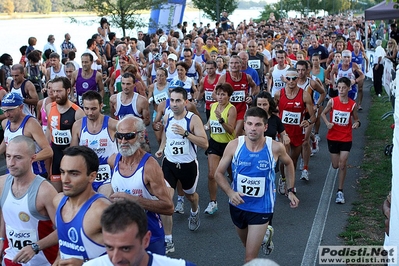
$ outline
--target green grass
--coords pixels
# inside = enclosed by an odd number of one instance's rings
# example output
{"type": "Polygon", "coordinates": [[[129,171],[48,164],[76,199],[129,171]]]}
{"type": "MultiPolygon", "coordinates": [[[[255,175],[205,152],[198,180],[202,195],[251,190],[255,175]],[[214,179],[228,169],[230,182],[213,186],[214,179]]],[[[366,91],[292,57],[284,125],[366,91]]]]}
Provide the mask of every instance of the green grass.
{"type": "Polygon", "coordinates": [[[345,230],[340,235],[345,241],[347,245],[382,245],[384,238],[384,217],[381,210],[382,204],[391,188],[392,167],[391,162],[391,157],[384,155],[385,145],[392,143],[392,130],[390,126],[393,122],[392,116],[382,121],[381,116],[386,112],[392,110],[390,103],[386,102],[380,98],[373,96],[372,103],[368,116],[369,123],[366,132],[366,141],[363,161],[361,167],[362,174],[358,181],[358,188],[359,200],[353,204],[353,208],[349,215],[348,224],[345,230]]]}

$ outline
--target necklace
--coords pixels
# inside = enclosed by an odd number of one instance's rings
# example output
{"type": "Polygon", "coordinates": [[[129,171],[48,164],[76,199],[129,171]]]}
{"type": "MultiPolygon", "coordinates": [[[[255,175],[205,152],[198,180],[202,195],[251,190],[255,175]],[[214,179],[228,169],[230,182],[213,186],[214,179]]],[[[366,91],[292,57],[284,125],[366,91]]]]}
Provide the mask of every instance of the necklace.
{"type": "Polygon", "coordinates": [[[136,161],[133,161],[133,162],[129,164],[125,161],[122,160],[122,161],[125,165],[129,167],[130,171],[131,171],[135,168],[133,166],[135,165],[136,161]]]}

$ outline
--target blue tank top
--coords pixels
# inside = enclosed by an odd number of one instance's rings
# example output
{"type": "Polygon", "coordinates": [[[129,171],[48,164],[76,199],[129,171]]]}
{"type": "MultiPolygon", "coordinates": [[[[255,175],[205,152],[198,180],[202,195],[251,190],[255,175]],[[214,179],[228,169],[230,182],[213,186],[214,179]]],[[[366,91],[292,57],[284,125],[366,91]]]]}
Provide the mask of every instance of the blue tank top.
{"type": "Polygon", "coordinates": [[[358,52],[360,53],[356,56],[354,52],[352,52],[352,62],[356,63],[360,68],[361,66],[361,69],[364,73],[364,63],[363,65],[364,60],[362,52],[358,52]]]}
{"type": "Polygon", "coordinates": [[[94,194],[91,198],[84,203],[73,219],[69,222],[64,222],[61,215],[62,208],[70,197],[65,196],[62,198],[56,212],[56,222],[61,259],[72,258],[78,258],[84,260],[84,261],[98,257],[106,253],[105,246],[96,243],[86,235],[83,229],[83,220],[86,213],[95,200],[106,197],[101,194],[94,194]]]}
{"type": "MultiPolygon", "coordinates": [[[[4,130],[4,140],[6,145],[15,137],[20,135],[24,135],[24,129],[27,122],[29,118],[34,117],[30,115],[26,115],[22,122],[17,130],[13,131],[10,128],[11,123],[8,119],[6,126],[4,130]]],[[[34,161],[36,162],[32,162],[32,167],[34,174],[39,175],[45,175],[47,172],[44,161],[34,161]]],[[[35,152],[37,153],[41,151],[41,149],[37,143],[35,141],[35,152]]],[[[6,169],[6,172],[9,173],[8,169],[6,169]]]]}
{"type": "Polygon", "coordinates": [[[231,164],[233,175],[233,181],[231,185],[233,190],[244,194],[243,198],[244,203],[235,207],[247,211],[259,213],[273,213],[275,198],[275,171],[274,171],[276,163],[273,157],[272,148],[272,140],[270,137],[266,137],[266,142],[262,150],[255,152],[248,150],[245,143],[245,136],[240,136],[238,139],[238,144],[231,164]]]}
{"type": "MultiPolygon", "coordinates": [[[[118,153],[115,159],[114,166],[114,172],[111,180],[111,184],[114,192],[124,192],[133,195],[149,199],[158,200],[156,197],[149,192],[144,183],[144,169],[146,161],[152,156],[148,153],[145,153],[138,165],[136,171],[130,176],[126,176],[122,175],[119,171],[119,162],[121,159],[121,154],[118,153]]],[[[153,243],[161,239],[164,239],[165,236],[162,222],[159,214],[146,210],[147,219],[148,223],[148,228],[151,232],[151,236],[150,243],[153,243]]]]}

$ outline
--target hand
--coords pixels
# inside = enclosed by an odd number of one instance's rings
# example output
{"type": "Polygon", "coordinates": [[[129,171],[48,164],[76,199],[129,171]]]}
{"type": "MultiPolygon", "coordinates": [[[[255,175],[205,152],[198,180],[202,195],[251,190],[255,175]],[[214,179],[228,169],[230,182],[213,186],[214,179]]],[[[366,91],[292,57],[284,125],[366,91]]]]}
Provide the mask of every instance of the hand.
{"type": "Polygon", "coordinates": [[[178,135],[184,136],[185,130],[184,128],[177,124],[173,124],[171,128],[173,133],[177,134],[178,135]]]}
{"type": "Polygon", "coordinates": [[[352,128],[352,129],[356,129],[359,128],[359,122],[357,121],[353,123],[352,128]]]}
{"type": "Polygon", "coordinates": [[[290,207],[293,208],[297,208],[299,204],[299,200],[296,196],[296,195],[292,193],[288,193],[288,197],[290,201],[290,207]]]}
{"type": "Polygon", "coordinates": [[[244,195],[243,193],[237,192],[236,192],[232,190],[232,191],[228,196],[230,200],[231,204],[234,204],[232,205],[237,206],[245,202],[244,201],[242,198],[244,195]]]}
{"type": "Polygon", "coordinates": [[[282,141],[284,145],[289,145],[290,143],[290,139],[288,135],[289,134],[286,134],[282,136],[282,141]]]}
{"type": "Polygon", "coordinates": [[[332,123],[327,123],[326,125],[328,129],[330,129],[335,125],[332,123]]]}
{"type": "Polygon", "coordinates": [[[63,259],[59,260],[59,261],[58,265],[61,266],[79,266],[83,265],[84,261],[80,259],[76,258],[70,258],[68,259],[63,259]]]}
{"type": "Polygon", "coordinates": [[[375,70],[378,70],[379,64],[376,64],[374,67],[375,70]]]}
{"type": "Polygon", "coordinates": [[[24,247],[16,254],[17,255],[13,258],[13,262],[16,263],[26,263],[28,262],[36,255],[31,246],[32,245],[28,245],[24,247]]]}
{"type": "Polygon", "coordinates": [[[356,80],[352,79],[349,81],[351,81],[351,85],[352,87],[355,83],[356,85],[356,80]]]}
{"type": "Polygon", "coordinates": [[[304,127],[305,128],[309,126],[310,124],[308,120],[303,120],[300,125],[300,127],[304,127]]]}
{"type": "Polygon", "coordinates": [[[162,130],[163,126],[162,122],[155,122],[157,123],[153,123],[153,129],[156,131],[158,131],[162,130]]]}
{"type": "Polygon", "coordinates": [[[155,154],[155,155],[157,158],[161,158],[163,155],[163,151],[162,150],[158,150],[155,154]]]}
{"type": "Polygon", "coordinates": [[[124,192],[116,192],[112,194],[111,193],[110,197],[109,197],[112,202],[126,200],[131,200],[135,201],[135,199],[136,197],[124,192]]]}
{"type": "Polygon", "coordinates": [[[253,97],[250,96],[246,97],[246,102],[247,104],[251,104],[252,102],[252,98],[253,97]]]}

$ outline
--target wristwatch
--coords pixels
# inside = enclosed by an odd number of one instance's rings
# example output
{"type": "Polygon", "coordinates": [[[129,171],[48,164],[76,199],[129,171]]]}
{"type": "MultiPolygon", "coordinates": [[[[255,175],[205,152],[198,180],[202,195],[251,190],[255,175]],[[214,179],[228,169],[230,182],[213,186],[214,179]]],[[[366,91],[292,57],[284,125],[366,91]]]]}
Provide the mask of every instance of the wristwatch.
{"type": "Polygon", "coordinates": [[[226,121],[222,118],[221,118],[218,120],[220,124],[226,123],[224,122],[226,121]]]}
{"type": "Polygon", "coordinates": [[[287,193],[291,192],[292,193],[295,195],[296,195],[296,188],[294,187],[290,188],[287,190],[287,193]]]}
{"type": "Polygon", "coordinates": [[[186,130],[184,133],[183,138],[185,138],[189,136],[189,132],[186,130]]]}
{"type": "Polygon", "coordinates": [[[311,119],[309,119],[307,120],[309,124],[313,124],[312,123],[311,119]]]}
{"type": "Polygon", "coordinates": [[[40,250],[40,248],[38,244],[36,243],[32,243],[31,246],[33,250],[35,253],[36,254],[38,254],[40,250]]]}

